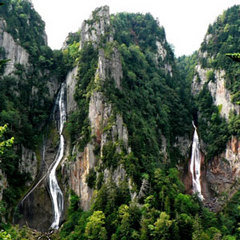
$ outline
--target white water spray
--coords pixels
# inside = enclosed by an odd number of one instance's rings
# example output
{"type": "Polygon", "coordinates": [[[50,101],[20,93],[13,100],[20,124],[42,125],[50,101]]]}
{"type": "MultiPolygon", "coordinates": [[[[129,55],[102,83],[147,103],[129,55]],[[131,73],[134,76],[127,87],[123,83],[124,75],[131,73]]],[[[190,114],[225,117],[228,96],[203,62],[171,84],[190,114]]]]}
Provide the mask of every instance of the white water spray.
{"type": "Polygon", "coordinates": [[[192,123],[195,129],[193,138],[192,149],[191,160],[190,165],[190,169],[192,177],[193,193],[196,193],[201,200],[205,199],[204,198],[201,192],[201,184],[200,180],[201,172],[201,162],[200,147],[199,140],[197,132],[197,129],[194,123],[194,122],[192,123]]]}
{"type": "Polygon", "coordinates": [[[49,175],[49,184],[50,192],[54,210],[54,219],[50,228],[54,229],[58,229],[59,227],[60,221],[62,214],[64,206],[64,201],[63,194],[58,184],[56,176],[56,169],[63,157],[64,151],[64,138],[62,134],[63,127],[65,122],[66,122],[66,110],[64,100],[64,85],[62,85],[58,99],[57,97],[57,102],[59,109],[59,113],[60,117],[58,123],[58,128],[60,139],[60,141],[58,151],[52,168],[49,175]]]}

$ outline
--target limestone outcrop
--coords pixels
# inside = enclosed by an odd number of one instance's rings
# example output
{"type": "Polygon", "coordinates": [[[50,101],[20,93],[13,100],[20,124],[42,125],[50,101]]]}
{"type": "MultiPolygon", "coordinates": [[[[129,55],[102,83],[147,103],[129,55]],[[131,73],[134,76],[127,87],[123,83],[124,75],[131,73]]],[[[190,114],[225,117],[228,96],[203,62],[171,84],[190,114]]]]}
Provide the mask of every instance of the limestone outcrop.
{"type": "Polygon", "coordinates": [[[0,19],[0,45],[3,49],[4,53],[4,58],[11,60],[7,63],[7,64],[4,71],[4,74],[7,75],[12,74],[15,69],[15,64],[21,64],[25,66],[29,65],[29,55],[27,51],[17,43],[16,42],[10,34],[5,30],[6,28],[6,22],[4,19],[0,19]]]}
{"type": "MultiPolygon", "coordinates": [[[[99,161],[95,155],[94,150],[96,145],[100,145],[100,155],[102,155],[102,151],[104,146],[109,140],[114,142],[122,140],[126,148],[128,148],[128,132],[125,126],[121,115],[114,113],[112,106],[108,101],[101,90],[96,89],[91,94],[88,112],[88,117],[90,124],[91,134],[95,138],[86,145],[83,152],[79,152],[76,145],[73,147],[71,155],[76,156],[74,162],[69,162],[65,161],[63,164],[63,171],[68,175],[69,181],[69,185],[74,192],[81,198],[81,205],[84,210],[89,209],[93,195],[93,190],[87,184],[86,179],[91,169],[94,169],[99,161]]],[[[104,7],[96,9],[88,20],[84,21],[81,31],[81,37],[80,48],[82,48],[86,42],[91,41],[95,47],[99,46],[98,54],[98,66],[95,75],[95,84],[101,86],[103,85],[105,81],[112,79],[116,87],[121,90],[121,79],[123,75],[120,55],[117,49],[113,47],[110,56],[106,56],[104,50],[100,47],[99,47],[102,38],[106,38],[108,42],[112,41],[112,37],[106,32],[110,25],[109,7],[105,6],[104,7]]],[[[70,113],[76,110],[76,103],[73,97],[76,85],[76,79],[73,77],[77,75],[78,67],[76,67],[68,74],[67,81],[67,111],[70,113]]],[[[112,171],[108,169],[104,169],[104,181],[112,181],[117,183],[126,178],[126,172],[121,165],[116,170],[112,171]]]]}
{"type": "Polygon", "coordinates": [[[236,105],[231,102],[231,96],[229,91],[225,86],[225,71],[223,70],[215,70],[208,68],[202,68],[201,65],[197,65],[195,68],[196,73],[193,80],[192,87],[192,91],[193,95],[195,95],[199,93],[202,89],[204,84],[207,84],[209,90],[213,99],[214,104],[220,108],[220,112],[221,116],[228,120],[230,111],[234,111],[238,114],[240,114],[240,106],[236,105]],[[215,80],[210,82],[207,76],[210,71],[212,71],[214,76],[215,76],[215,80]]]}

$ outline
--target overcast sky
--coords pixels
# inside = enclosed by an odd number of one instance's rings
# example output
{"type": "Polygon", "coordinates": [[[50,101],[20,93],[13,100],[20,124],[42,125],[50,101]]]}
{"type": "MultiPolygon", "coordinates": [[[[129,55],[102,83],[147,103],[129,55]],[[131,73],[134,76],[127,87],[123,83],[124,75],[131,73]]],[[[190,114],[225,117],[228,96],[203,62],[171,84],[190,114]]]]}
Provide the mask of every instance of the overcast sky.
{"type": "Polygon", "coordinates": [[[35,8],[42,17],[46,24],[46,30],[48,37],[49,46],[54,49],[60,49],[65,39],[69,32],[76,32],[80,27],[83,21],[88,18],[92,11],[96,8],[105,5],[110,6],[110,13],[123,12],[121,11],[132,12],[138,12],[143,13],[150,12],[154,17],[159,19],[160,24],[164,26],[168,42],[174,46],[176,56],[188,55],[199,48],[206,32],[209,24],[214,22],[218,15],[222,14],[223,11],[236,4],[240,4],[240,0],[145,0],[75,0],[32,0],[35,8]]]}

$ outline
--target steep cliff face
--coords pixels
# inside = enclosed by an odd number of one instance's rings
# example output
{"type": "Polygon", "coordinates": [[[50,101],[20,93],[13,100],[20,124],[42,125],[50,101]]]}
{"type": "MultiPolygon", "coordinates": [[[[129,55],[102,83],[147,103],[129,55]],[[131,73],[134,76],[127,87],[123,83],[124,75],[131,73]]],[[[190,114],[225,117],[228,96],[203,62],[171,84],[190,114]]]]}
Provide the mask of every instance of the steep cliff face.
{"type": "Polygon", "coordinates": [[[27,183],[30,184],[31,184],[31,181],[35,179],[37,175],[38,167],[38,163],[37,159],[36,154],[33,150],[28,149],[23,146],[22,147],[22,158],[19,164],[19,171],[24,174],[25,173],[31,174],[30,175],[30,182],[27,183]]]}
{"type": "Polygon", "coordinates": [[[199,93],[203,88],[204,84],[207,84],[207,86],[210,92],[213,99],[214,104],[219,107],[219,111],[222,117],[223,117],[228,120],[230,112],[236,112],[239,116],[240,112],[240,106],[232,103],[230,91],[226,88],[225,84],[226,78],[226,73],[223,69],[217,70],[212,69],[214,68],[204,68],[200,65],[195,66],[195,71],[196,75],[194,77],[192,85],[192,91],[193,95],[195,95],[199,93]],[[212,75],[214,79],[209,79],[211,74],[212,75]]]}
{"type": "Polygon", "coordinates": [[[198,53],[198,62],[195,67],[192,85],[192,93],[196,100],[196,104],[198,108],[197,114],[202,136],[202,142],[201,147],[203,152],[206,157],[205,162],[205,166],[202,175],[207,183],[210,194],[207,195],[206,202],[214,202],[210,205],[214,210],[219,210],[223,204],[233,196],[239,189],[237,182],[239,178],[238,168],[239,166],[239,139],[237,119],[239,119],[240,109],[238,98],[239,91],[238,74],[239,65],[227,58],[226,53],[234,51],[238,51],[238,33],[233,31],[239,24],[234,14],[239,11],[239,6],[235,6],[220,15],[214,24],[210,26],[204,40],[198,53]]]}
{"type": "MultiPolygon", "coordinates": [[[[238,151],[232,142],[233,141],[238,142],[238,137],[232,136],[230,140],[226,143],[225,148],[223,152],[212,158],[205,166],[202,175],[203,175],[202,182],[207,182],[207,187],[211,194],[205,194],[207,203],[209,207],[216,211],[220,210],[222,206],[227,201],[240,189],[235,185],[238,180],[237,180],[240,176],[236,170],[239,166],[238,165],[238,161],[236,161],[240,156],[238,151]]],[[[197,65],[195,69],[196,70],[196,74],[193,80],[192,87],[192,91],[194,95],[199,94],[203,88],[204,84],[206,84],[209,91],[213,100],[213,104],[217,106],[219,110],[221,117],[229,121],[230,113],[240,114],[240,106],[236,104],[232,103],[231,93],[226,87],[225,83],[226,81],[226,74],[224,70],[215,70],[212,68],[202,68],[201,65],[197,65]],[[214,80],[209,80],[208,78],[210,72],[212,72],[214,76],[214,80]]],[[[206,154],[206,146],[203,142],[202,147],[203,150],[206,154]]]]}
{"type": "MultiPolygon", "coordinates": [[[[126,188],[126,199],[138,200],[143,199],[150,189],[149,175],[152,170],[147,168],[147,164],[170,164],[170,155],[169,150],[170,142],[174,142],[175,148],[184,159],[188,153],[190,145],[183,130],[178,131],[180,122],[176,121],[176,114],[182,114],[180,100],[174,89],[178,83],[176,68],[171,50],[166,40],[164,31],[153,18],[150,14],[145,16],[140,14],[137,19],[133,14],[119,14],[110,18],[109,7],[105,6],[95,10],[88,20],[84,21],[80,33],[80,50],[75,62],[76,67],[67,75],[67,102],[68,120],[66,127],[69,134],[66,157],[62,164],[63,181],[81,198],[81,207],[87,211],[93,203],[99,199],[104,188],[108,188],[105,193],[110,195],[117,191],[121,191],[126,188]],[[149,40],[144,43],[143,29],[137,27],[145,25],[135,23],[136,19],[146,22],[155,32],[149,36],[149,40]],[[172,96],[163,97],[167,91],[172,91],[172,96]],[[126,28],[129,35],[126,39],[130,39],[130,45],[125,39],[126,28]],[[166,109],[159,112],[156,108],[160,108],[162,103],[166,109]],[[158,120],[151,119],[155,110],[158,120]],[[155,100],[150,96],[158,95],[155,100]],[[146,50],[148,57],[143,56],[146,50]],[[173,131],[180,137],[176,138],[173,131]],[[130,64],[136,62],[134,66],[130,64]],[[133,89],[132,97],[130,93],[133,89]],[[172,127],[169,122],[173,122],[172,127]],[[185,146],[187,141],[189,146],[185,146]]],[[[77,46],[73,41],[70,47],[77,46]]],[[[188,121],[182,123],[185,127],[188,121]]]]}
{"type": "Polygon", "coordinates": [[[6,31],[7,24],[5,20],[1,18],[0,23],[0,45],[4,50],[4,56],[5,58],[10,60],[6,66],[4,70],[4,74],[7,75],[12,74],[15,69],[15,64],[22,64],[26,68],[29,63],[29,56],[28,52],[17,43],[16,43],[11,35],[7,32],[6,31]]]}
{"type": "Polygon", "coordinates": [[[111,36],[109,35],[108,35],[110,28],[110,16],[109,9],[108,5],[103,7],[98,8],[94,11],[93,11],[89,19],[84,21],[81,28],[81,38],[80,47],[82,48],[86,42],[87,42],[91,41],[95,46],[96,48],[100,43],[100,42],[103,37],[107,37],[106,41],[111,41],[113,40],[111,36]]]}
{"type": "MultiPolygon", "coordinates": [[[[90,171],[94,169],[99,160],[94,151],[96,145],[100,145],[100,156],[101,158],[104,145],[109,141],[117,142],[118,141],[123,141],[125,147],[128,147],[128,135],[127,130],[123,123],[123,120],[120,114],[115,115],[112,109],[112,106],[104,95],[101,89],[108,77],[112,78],[117,88],[121,89],[121,79],[123,75],[120,55],[117,49],[113,48],[111,55],[107,57],[105,56],[104,49],[100,47],[100,42],[106,35],[106,30],[110,28],[110,21],[109,8],[105,6],[94,11],[89,20],[83,22],[81,33],[81,40],[80,44],[81,48],[89,42],[93,43],[95,48],[99,48],[98,53],[98,61],[94,79],[94,85],[100,86],[93,90],[89,102],[88,115],[91,131],[91,135],[95,138],[85,146],[83,152],[78,151],[77,146],[73,146],[73,149],[71,155],[76,156],[73,163],[65,163],[68,165],[69,185],[74,192],[81,198],[81,205],[84,210],[88,210],[90,206],[93,194],[93,189],[88,186],[86,179],[90,171]]],[[[68,114],[76,109],[76,103],[73,97],[75,93],[76,81],[75,77],[78,70],[76,66],[68,75],[67,80],[68,93],[67,91],[67,98],[68,114]]],[[[118,169],[113,172],[105,169],[104,174],[104,181],[112,181],[117,183],[125,178],[126,176],[124,169],[118,169]]],[[[110,38],[105,41],[109,42],[114,41],[110,38]]]]}
{"type": "Polygon", "coordinates": [[[232,136],[230,140],[227,142],[226,149],[223,153],[218,156],[214,157],[214,158],[207,166],[206,179],[209,184],[210,189],[216,198],[214,204],[210,204],[214,210],[220,210],[223,205],[239,190],[238,182],[240,177],[239,171],[240,149],[240,144],[238,138],[232,136]]]}
{"type": "Polygon", "coordinates": [[[47,136],[52,139],[47,130],[43,130],[47,125],[51,125],[51,111],[56,94],[65,75],[62,57],[62,53],[58,51],[53,52],[47,45],[47,39],[42,19],[34,9],[31,2],[26,0],[20,1],[15,1],[9,0],[0,9],[1,14],[0,25],[0,55],[1,59],[10,59],[7,63],[1,67],[0,86],[1,84],[0,94],[1,98],[0,115],[0,125],[8,124],[7,136],[14,136],[15,140],[15,146],[11,149],[7,149],[1,160],[1,184],[0,197],[2,206],[9,209],[5,217],[13,219],[13,208],[18,208],[23,215],[20,219],[17,217],[13,220],[21,225],[26,224],[32,227],[41,230],[46,230],[49,226],[52,216],[52,208],[46,187],[46,182],[41,182],[37,191],[30,194],[24,203],[19,204],[19,201],[24,199],[24,194],[28,194],[33,187],[46,173],[54,158],[56,151],[54,144],[47,140],[47,136]],[[45,148],[47,152],[46,159],[43,153],[45,148]],[[42,146],[44,139],[47,146],[42,146]]]}
{"type": "MultiPolygon", "coordinates": [[[[0,77],[0,125],[9,122],[9,130],[7,137],[15,135],[17,144],[11,149],[7,149],[0,165],[0,211],[6,206],[10,209],[5,215],[11,218],[13,206],[17,206],[13,222],[42,231],[48,230],[54,218],[54,212],[49,191],[48,176],[51,168],[60,155],[59,141],[65,147],[61,165],[56,171],[60,187],[63,191],[65,207],[59,223],[66,222],[60,229],[60,235],[56,237],[65,239],[86,238],[97,239],[101,233],[102,239],[221,239],[230,239],[232,232],[239,234],[236,225],[239,221],[239,206],[235,204],[231,213],[235,217],[226,219],[224,211],[218,220],[216,213],[209,213],[196,198],[191,196],[198,188],[193,191],[193,175],[198,175],[199,171],[191,174],[190,170],[191,148],[197,149],[195,165],[201,164],[201,191],[204,198],[203,204],[216,212],[238,191],[240,153],[239,128],[239,71],[235,73],[239,65],[232,67],[230,59],[225,60],[224,49],[226,37],[230,48],[239,44],[233,38],[228,13],[219,18],[216,25],[218,30],[211,26],[199,52],[192,57],[191,61],[198,60],[191,76],[192,84],[191,89],[188,79],[179,74],[172,51],[166,40],[164,29],[150,14],[136,14],[122,13],[110,15],[108,6],[97,8],[83,24],[79,32],[70,34],[64,45],[63,52],[53,51],[47,47],[43,24],[36,13],[22,15],[17,12],[24,8],[31,9],[31,2],[27,0],[9,0],[6,10],[0,13],[7,19],[0,21],[0,52],[4,58],[11,58],[0,77]],[[58,127],[62,112],[65,120],[65,103],[67,115],[63,130],[65,145],[59,137],[58,127]],[[54,98],[61,81],[66,81],[66,95],[63,87],[54,104],[54,98]],[[23,34],[22,23],[30,32],[33,27],[39,26],[37,33],[23,34]],[[192,140],[194,127],[200,138],[200,145],[197,137],[192,140]],[[17,27],[9,26],[8,21],[15,23],[17,27]],[[178,180],[180,174],[186,187],[178,180]],[[65,77],[65,69],[69,70],[65,77]],[[98,226],[101,230],[95,231],[98,226]]],[[[236,7],[232,18],[239,16],[240,8],[236,7]]],[[[238,18],[232,29],[240,28],[238,18]]],[[[50,238],[48,233],[41,238],[50,238]]]]}
{"type": "Polygon", "coordinates": [[[67,113],[68,115],[74,111],[77,107],[77,105],[74,99],[74,95],[76,84],[76,77],[78,68],[76,67],[71,71],[69,72],[66,79],[67,93],[67,100],[66,98],[67,104],[67,113]]]}
{"type": "Polygon", "coordinates": [[[0,202],[2,199],[4,189],[6,189],[8,185],[6,176],[5,175],[2,171],[0,168],[0,202]]]}

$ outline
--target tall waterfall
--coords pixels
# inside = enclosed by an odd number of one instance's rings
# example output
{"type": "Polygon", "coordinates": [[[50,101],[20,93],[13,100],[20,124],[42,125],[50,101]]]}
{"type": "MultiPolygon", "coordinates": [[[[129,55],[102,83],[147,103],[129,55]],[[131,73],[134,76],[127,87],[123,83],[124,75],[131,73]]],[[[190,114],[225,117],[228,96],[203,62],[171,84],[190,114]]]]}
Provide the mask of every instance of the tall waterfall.
{"type": "Polygon", "coordinates": [[[58,229],[64,206],[64,201],[63,194],[58,184],[56,176],[56,169],[63,157],[64,151],[64,138],[62,133],[64,124],[66,121],[66,109],[64,99],[64,94],[65,86],[63,83],[58,97],[56,103],[58,105],[59,111],[59,120],[57,120],[59,136],[60,136],[60,141],[58,151],[56,157],[49,175],[49,187],[53,206],[54,210],[54,219],[51,226],[52,229],[58,229]]]}
{"type": "Polygon", "coordinates": [[[201,200],[205,199],[204,198],[201,192],[201,184],[200,180],[201,172],[201,160],[200,149],[199,138],[197,133],[197,129],[193,121],[194,130],[195,129],[193,138],[192,149],[191,160],[190,165],[190,169],[192,177],[193,193],[196,193],[201,200]]]}

